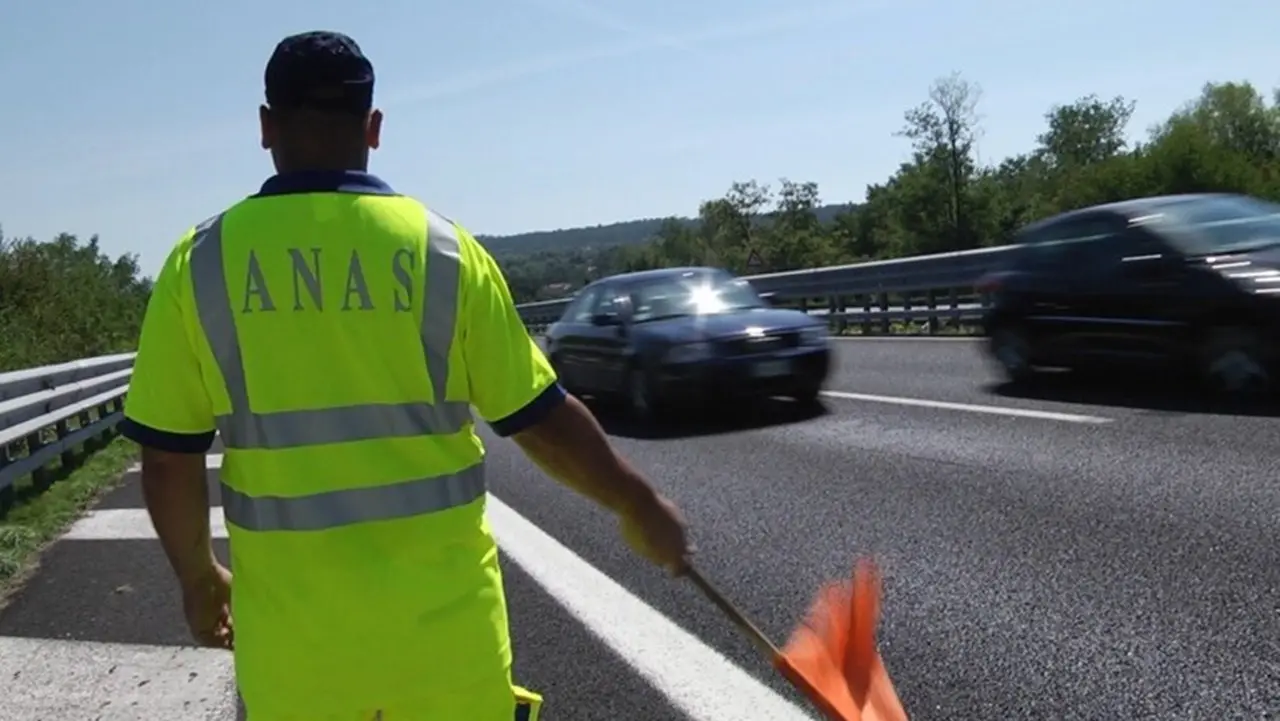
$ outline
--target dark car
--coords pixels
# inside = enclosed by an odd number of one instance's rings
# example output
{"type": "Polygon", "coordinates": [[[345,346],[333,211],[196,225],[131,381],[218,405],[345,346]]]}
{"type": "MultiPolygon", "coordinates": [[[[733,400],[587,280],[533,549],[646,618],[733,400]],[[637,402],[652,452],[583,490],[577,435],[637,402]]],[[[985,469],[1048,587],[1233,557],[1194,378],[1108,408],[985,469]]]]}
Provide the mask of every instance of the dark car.
{"type": "Polygon", "coordinates": [[[625,397],[636,415],[645,416],[680,405],[688,408],[725,399],[767,396],[790,396],[808,403],[816,400],[828,373],[830,360],[826,324],[800,311],[773,308],[763,300],[748,282],[720,269],[694,267],[644,271],[603,278],[583,288],[547,332],[548,356],[567,389],[574,394],[625,397]]]}
{"type": "Polygon", "coordinates": [[[1218,391],[1232,394],[1274,389],[1280,364],[1280,205],[1252,197],[1233,194],[1189,194],[1138,199],[1079,209],[1032,224],[1017,234],[1009,265],[982,280],[979,288],[993,299],[984,321],[989,352],[1012,381],[1029,380],[1040,367],[1091,368],[1139,368],[1192,373],[1218,391]]]}

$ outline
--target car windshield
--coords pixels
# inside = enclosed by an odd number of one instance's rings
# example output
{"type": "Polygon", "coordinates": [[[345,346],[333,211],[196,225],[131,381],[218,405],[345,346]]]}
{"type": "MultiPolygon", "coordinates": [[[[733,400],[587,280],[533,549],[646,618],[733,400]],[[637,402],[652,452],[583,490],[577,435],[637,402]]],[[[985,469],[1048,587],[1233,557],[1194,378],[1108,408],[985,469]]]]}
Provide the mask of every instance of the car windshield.
{"type": "Polygon", "coordinates": [[[642,322],[667,318],[716,314],[748,309],[765,307],[764,303],[747,281],[724,274],[713,274],[691,272],[644,283],[633,291],[634,303],[633,322],[642,322]]]}
{"type": "Polygon", "coordinates": [[[1186,254],[1205,255],[1239,252],[1280,244],[1280,205],[1259,199],[1245,196],[1210,196],[1201,198],[1181,200],[1157,206],[1159,213],[1165,216],[1162,220],[1173,221],[1168,225],[1186,254]]]}

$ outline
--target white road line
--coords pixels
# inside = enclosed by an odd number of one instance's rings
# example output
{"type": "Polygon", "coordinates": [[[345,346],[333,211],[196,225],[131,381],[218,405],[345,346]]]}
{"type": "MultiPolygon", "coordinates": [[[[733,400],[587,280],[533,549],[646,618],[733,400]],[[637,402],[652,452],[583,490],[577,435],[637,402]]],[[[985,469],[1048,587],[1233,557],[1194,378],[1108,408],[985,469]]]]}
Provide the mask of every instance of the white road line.
{"type": "Polygon", "coordinates": [[[1113,419],[1097,416],[1084,415],[1010,407],[980,405],[912,398],[877,395],[840,391],[823,391],[822,395],[827,397],[859,401],[948,410],[1014,417],[1028,418],[1094,425],[1112,423],[1113,419]]]}
{"type": "MultiPolygon", "coordinates": [[[[71,526],[61,539],[72,541],[144,540],[158,540],[146,509],[125,508],[123,509],[102,509],[91,511],[71,526]]],[[[228,537],[221,506],[210,510],[211,536],[215,539],[227,539],[228,537]]]]}
{"type": "Polygon", "coordinates": [[[231,721],[236,718],[237,703],[231,653],[209,649],[0,637],[0,676],[4,681],[2,718],[36,721],[58,719],[100,719],[104,721],[170,721],[174,719],[206,719],[210,721],[231,721]]]}
{"type": "MultiPolygon", "coordinates": [[[[811,720],[813,716],[780,695],[634,595],[492,495],[488,500],[488,519],[504,555],[519,566],[589,630],[694,721],[738,721],[745,718],[765,718],[775,721],[811,720]]],[[[66,535],[67,540],[155,539],[154,529],[144,509],[104,509],[93,511],[76,523],[66,535]]],[[[210,510],[214,538],[227,537],[221,507],[210,510]]]]}
{"type": "Polygon", "coordinates": [[[742,670],[738,666],[648,605],[494,497],[490,496],[488,510],[489,521],[505,555],[516,563],[585,626],[681,710],[697,721],[735,721],[751,718],[785,721],[815,718],[742,670]]]}
{"type": "MultiPolygon", "coordinates": [[[[221,467],[223,460],[223,454],[206,454],[206,470],[215,470],[221,467]]],[[[141,470],[141,464],[136,463],[126,470],[126,473],[135,473],[141,470]]]]}

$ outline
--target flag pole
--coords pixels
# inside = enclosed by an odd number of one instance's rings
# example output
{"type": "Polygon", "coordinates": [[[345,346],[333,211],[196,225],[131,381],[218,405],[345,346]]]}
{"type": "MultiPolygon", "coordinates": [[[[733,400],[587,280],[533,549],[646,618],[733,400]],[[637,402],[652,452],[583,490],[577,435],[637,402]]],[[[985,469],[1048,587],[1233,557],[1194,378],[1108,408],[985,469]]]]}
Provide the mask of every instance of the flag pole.
{"type": "Polygon", "coordinates": [[[782,655],[780,651],[757,626],[722,593],[701,574],[697,569],[690,565],[685,569],[685,574],[713,604],[717,606],[727,617],[745,633],[748,637],[773,663],[782,655]]]}

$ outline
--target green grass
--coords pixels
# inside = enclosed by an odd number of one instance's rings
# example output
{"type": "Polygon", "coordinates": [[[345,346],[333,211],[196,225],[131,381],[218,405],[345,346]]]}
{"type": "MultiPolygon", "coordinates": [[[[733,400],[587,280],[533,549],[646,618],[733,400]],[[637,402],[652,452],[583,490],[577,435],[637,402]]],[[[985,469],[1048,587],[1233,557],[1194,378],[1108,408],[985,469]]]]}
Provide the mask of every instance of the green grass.
{"type": "Polygon", "coordinates": [[[18,482],[16,504],[0,521],[0,606],[34,570],[39,553],[47,544],[56,538],[105,492],[117,486],[121,475],[136,459],[136,445],[124,438],[117,438],[67,473],[62,472],[57,461],[50,464],[52,477],[59,479],[41,493],[31,493],[31,478],[18,482]]]}

